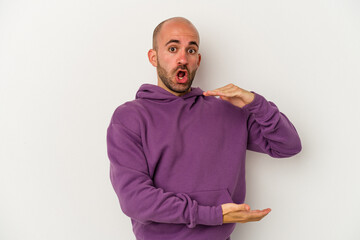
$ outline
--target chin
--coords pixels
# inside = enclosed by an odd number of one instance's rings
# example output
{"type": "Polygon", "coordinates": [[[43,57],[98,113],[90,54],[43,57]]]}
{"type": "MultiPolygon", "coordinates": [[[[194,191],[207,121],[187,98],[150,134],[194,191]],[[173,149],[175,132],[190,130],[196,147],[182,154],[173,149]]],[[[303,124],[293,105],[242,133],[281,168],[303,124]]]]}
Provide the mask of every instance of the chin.
{"type": "Polygon", "coordinates": [[[174,86],[170,87],[166,87],[171,91],[175,93],[182,94],[183,94],[187,93],[189,89],[188,87],[179,87],[174,86]]]}

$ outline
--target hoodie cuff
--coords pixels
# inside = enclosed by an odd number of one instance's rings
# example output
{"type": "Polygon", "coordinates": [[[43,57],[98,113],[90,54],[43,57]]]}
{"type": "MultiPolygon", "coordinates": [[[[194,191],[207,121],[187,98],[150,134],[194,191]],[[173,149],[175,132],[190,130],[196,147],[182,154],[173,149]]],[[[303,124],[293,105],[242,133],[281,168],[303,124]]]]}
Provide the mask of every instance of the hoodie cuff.
{"type": "Polygon", "coordinates": [[[214,226],[223,224],[223,218],[221,205],[217,206],[203,206],[199,205],[198,208],[198,215],[197,224],[214,226]]]}
{"type": "Polygon", "coordinates": [[[262,96],[252,91],[251,92],[255,94],[254,100],[250,103],[244,106],[242,109],[249,112],[253,114],[255,114],[256,117],[261,117],[265,115],[269,112],[269,110],[273,108],[269,102],[262,96]]]}

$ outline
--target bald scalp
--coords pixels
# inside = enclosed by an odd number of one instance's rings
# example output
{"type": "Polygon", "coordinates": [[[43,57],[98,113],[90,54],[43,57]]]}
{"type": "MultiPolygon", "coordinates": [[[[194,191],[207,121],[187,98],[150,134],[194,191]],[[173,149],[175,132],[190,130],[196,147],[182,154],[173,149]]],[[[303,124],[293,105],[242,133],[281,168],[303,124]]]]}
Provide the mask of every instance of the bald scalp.
{"type": "Polygon", "coordinates": [[[196,30],[198,37],[199,38],[200,38],[198,32],[196,28],[188,19],[181,17],[173,17],[168,19],[167,19],[163,21],[159,24],[158,24],[156,28],[154,29],[153,34],[152,46],[154,50],[157,50],[158,48],[157,38],[161,30],[163,25],[166,23],[171,21],[184,22],[190,25],[196,30]]]}

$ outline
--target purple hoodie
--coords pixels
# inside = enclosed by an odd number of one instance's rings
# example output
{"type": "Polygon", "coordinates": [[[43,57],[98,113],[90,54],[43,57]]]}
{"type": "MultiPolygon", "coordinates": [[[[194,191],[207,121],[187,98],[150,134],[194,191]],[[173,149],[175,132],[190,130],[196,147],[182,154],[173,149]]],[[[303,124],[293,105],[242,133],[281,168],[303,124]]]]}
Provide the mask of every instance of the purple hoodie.
{"type": "Polygon", "coordinates": [[[210,96],[204,96],[201,88],[191,88],[190,92],[180,97],[176,96],[156,85],[143,84],[136,94],[136,100],[124,103],[115,110],[108,128],[107,137],[108,154],[110,161],[110,178],[119,200],[122,211],[130,217],[137,240],[223,240],[230,239],[230,235],[235,228],[235,224],[223,224],[221,204],[233,202],[239,204],[244,203],[246,189],[245,178],[245,158],[247,149],[268,154],[278,158],[293,156],[301,150],[300,139],[294,127],[284,114],[280,113],[277,107],[260,95],[255,93],[255,100],[241,109],[223,100],[210,96]]]}

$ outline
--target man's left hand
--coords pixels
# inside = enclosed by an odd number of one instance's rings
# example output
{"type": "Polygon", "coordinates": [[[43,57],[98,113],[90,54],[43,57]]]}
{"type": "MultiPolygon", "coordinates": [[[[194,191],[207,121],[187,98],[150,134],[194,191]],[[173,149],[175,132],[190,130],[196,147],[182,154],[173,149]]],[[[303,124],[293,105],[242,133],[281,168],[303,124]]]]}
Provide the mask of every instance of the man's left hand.
{"type": "Polygon", "coordinates": [[[255,96],[254,93],[250,92],[239,87],[233,84],[229,84],[225,86],[214,90],[210,90],[203,93],[204,96],[220,96],[221,99],[227,101],[236,106],[241,108],[250,103],[253,101],[255,96]]]}

